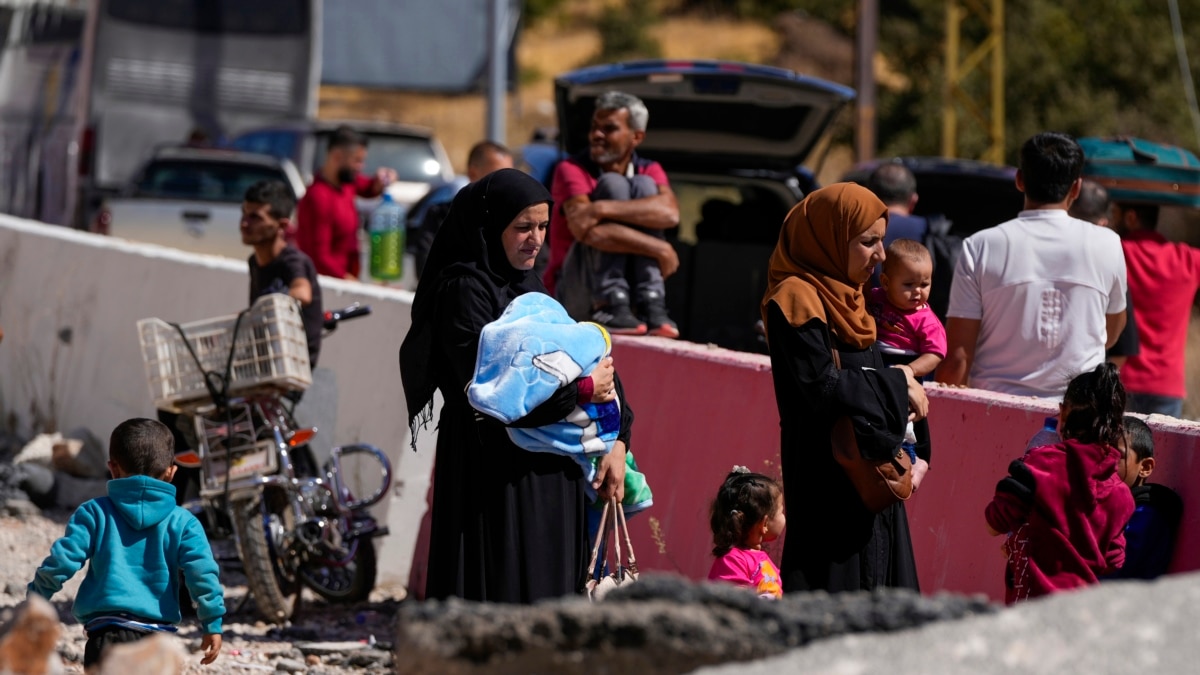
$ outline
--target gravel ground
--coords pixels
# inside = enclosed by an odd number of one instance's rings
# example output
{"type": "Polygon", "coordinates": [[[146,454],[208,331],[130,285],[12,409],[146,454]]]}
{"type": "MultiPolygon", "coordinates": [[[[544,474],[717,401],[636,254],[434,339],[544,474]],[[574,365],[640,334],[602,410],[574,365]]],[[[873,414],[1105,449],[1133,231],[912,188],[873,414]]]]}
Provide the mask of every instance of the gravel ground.
{"type": "MultiPolygon", "coordinates": [[[[277,671],[335,675],[345,673],[391,673],[392,622],[404,589],[376,589],[368,602],[351,605],[331,605],[306,591],[292,623],[276,627],[257,620],[252,600],[243,604],[247,592],[243,577],[235,570],[222,570],[226,608],[223,649],[215,664],[200,666],[200,633],[194,621],[184,620],[179,633],[190,653],[186,673],[210,675],[277,671]]],[[[7,625],[12,608],[24,600],[26,585],[54,542],[63,532],[69,513],[51,513],[0,517],[0,611],[0,625],[7,625]]],[[[58,645],[68,673],[83,673],[82,658],[86,637],[71,613],[73,598],[84,575],[81,570],[52,600],[64,622],[64,635],[58,645]]]]}

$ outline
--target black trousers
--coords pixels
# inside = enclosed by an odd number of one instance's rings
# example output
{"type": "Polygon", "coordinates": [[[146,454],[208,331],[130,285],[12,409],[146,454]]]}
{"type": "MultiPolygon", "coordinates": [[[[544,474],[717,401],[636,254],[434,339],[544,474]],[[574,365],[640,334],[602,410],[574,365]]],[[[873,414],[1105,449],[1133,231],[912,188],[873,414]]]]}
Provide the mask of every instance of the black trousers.
{"type": "Polygon", "coordinates": [[[142,632],[125,629],[118,626],[108,626],[89,633],[84,652],[84,668],[98,664],[103,651],[111,645],[134,642],[146,637],[151,634],[142,632]]]}

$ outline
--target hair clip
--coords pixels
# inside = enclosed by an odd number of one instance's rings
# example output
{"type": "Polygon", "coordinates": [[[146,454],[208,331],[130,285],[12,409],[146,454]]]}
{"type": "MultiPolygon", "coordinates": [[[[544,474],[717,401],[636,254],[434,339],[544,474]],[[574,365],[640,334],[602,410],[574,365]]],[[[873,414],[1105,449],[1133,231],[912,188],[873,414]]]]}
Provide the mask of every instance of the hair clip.
{"type": "Polygon", "coordinates": [[[746,474],[751,472],[746,466],[738,465],[733,465],[731,472],[733,473],[746,474]]]}

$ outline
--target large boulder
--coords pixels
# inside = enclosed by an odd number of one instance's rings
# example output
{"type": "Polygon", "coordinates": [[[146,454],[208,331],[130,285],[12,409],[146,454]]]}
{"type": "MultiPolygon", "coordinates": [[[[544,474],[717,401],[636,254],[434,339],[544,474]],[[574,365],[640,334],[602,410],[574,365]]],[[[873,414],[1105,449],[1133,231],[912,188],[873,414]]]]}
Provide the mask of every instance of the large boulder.
{"type": "Polygon", "coordinates": [[[587,674],[639,672],[684,673],[708,664],[755,659],[784,652],[817,639],[857,632],[892,631],[994,611],[986,599],[944,595],[925,598],[914,592],[893,590],[868,593],[830,595],[822,592],[790,595],[779,601],[762,600],[748,590],[720,584],[696,583],[674,576],[644,575],[638,583],[612,591],[603,602],[591,603],[581,598],[568,598],[524,606],[463,602],[456,600],[403,604],[398,615],[395,668],[397,673],[493,674],[550,672],[587,674]]]}
{"type": "Polygon", "coordinates": [[[1200,673],[1200,643],[1194,638],[1200,609],[1200,573],[1165,578],[1155,582],[1115,582],[1024,603],[998,613],[889,635],[849,635],[754,663],[703,669],[704,675],[775,675],[783,673],[946,673],[977,675],[1020,673],[1034,675],[1133,673],[1200,673]]]}

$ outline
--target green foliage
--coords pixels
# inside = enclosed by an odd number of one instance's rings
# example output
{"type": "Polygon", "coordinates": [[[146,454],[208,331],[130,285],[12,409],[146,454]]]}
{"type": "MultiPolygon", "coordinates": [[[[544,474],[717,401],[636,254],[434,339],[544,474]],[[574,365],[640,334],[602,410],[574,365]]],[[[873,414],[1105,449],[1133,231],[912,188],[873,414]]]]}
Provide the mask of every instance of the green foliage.
{"type": "Polygon", "coordinates": [[[601,38],[601,51],[594,59],[594,63],[606,63],[639,58],[655,58],[661,56],[661,48],[658,42],[650,36],[647,29],[657,18],[650,3],[640,0],[628,0],[621,6],[607,4],[598,19],[596,26],[601,38]]]}
{"type": "Polygon", "coordinates": [[[552,13],[564,4],[564,0],[523,0],[522,20],[527,25],[532,25],[552,13]]]}
{"type": "MultiPolygon", "coordinates": [[[[730,15],[738,18],[751,19],[771,20],[781,12],[803,8],[807,4],[811,4],[803,0],[682,0],[677,4],[682,11],[702,11],[713,14],[730,15]]],[[[846,4],[844,0],[840,4],[846,4]]]]}
{"type": "MultiPolygon", "coordinates": [[[[1005,98],[1006,158],[1012,163],[1023,140],[1042,130],[1057,130],[1079,136],[1135,135],[1196,150],[1198,142],[1191,123],[1172,36],[1167,2],[1144,3],[1133,0],[1007,0],[1005,16],[1005,98]]],[[[940,154],[945,54],[946,0],[881,0],[879,48],[888,61],[911,81],[906,91],[878,90],[880,154],[940,154]]],[[[1178,0],[1192,72],[1200,76],[1200,0],[1178,0]]],[[[808,12],[833,24],[851,37],[855,22],[846,20],[848,2],[813,0],[803,3],[808,12]]],[[[959,156],[979,156],[987,145],[984,131],[960,111],[959,156]]],[[[974,97],[985,101],[989,80],[981,70],[962,83],[974,97]]],[[[984,36],[981,21],[964,23],[963,56],[984,36]]]]}

